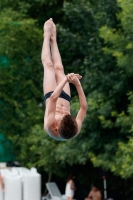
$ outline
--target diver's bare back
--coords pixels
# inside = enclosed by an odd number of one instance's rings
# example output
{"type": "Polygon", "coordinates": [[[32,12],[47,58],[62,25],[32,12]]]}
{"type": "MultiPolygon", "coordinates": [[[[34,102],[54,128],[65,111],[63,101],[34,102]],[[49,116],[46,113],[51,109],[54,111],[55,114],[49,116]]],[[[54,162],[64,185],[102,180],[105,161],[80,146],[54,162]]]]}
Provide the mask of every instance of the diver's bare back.
{"type": "MultiPolygon", "coordinates": [[[[56,123],[60,123],[61,119],[66,115],[70,114],[70,102],[62,98],[58,98],[57,103],[56,101],[55,117],[55,123],[58,122],[56,123]]],[[[52,129],[53,129],[51,126],[51,129],[49,128],[47,126],[48,110],[49,106],[49,102],[50,98],[49,97],[46,101],[46,107],[44,119],[44,127],[45,131],[49,133],[50,134],[54,135],[55,137],[60,138],[59,134],[57,133],[53,130],[52,129]]]]}

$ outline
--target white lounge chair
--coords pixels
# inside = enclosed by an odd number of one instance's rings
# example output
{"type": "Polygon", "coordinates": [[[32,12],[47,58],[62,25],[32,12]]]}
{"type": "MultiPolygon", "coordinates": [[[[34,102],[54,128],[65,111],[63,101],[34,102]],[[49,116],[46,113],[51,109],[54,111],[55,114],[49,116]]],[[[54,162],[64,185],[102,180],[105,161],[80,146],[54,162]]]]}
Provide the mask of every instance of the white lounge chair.
{"type": "MultiPolygon", "coordinates": [[[[11,171],[8,169],[1,169],[0,171],[3,178],[4,184],[5,182],[5,176],[11,176],[11,171]]],[[[0,188],[0,200],[4,200],[5,198],[4,199],[5,193],[5,191],[3,194],[1,187],[0,188]]]]}
{"type": "Polygon", "coordinates": [[[68,198],[64,195],[62,195],[56,183],[54,182],[48,182],[47,184],[46,182],[47,191],[48,189],[48,194],[44,197],[42,197],[42,200],[65,200],[68,198]]]}
{"type": "Polygon", "coordinates": [[[5,195],[4,200],[22,200],[22,184],[21,177],[19,176],[14,176],[16,177],[12,176],[5,176],[4,180],[5,188],[5,195]]]}
{"type": "Polygon", "coordinates": [[[31,168],[31,170],[28,169],[24,167],[17,167],[19,168],[15,168],[18,170],[19,174],[21,177],[23,188],[23,200],[40,200],[41,198],[41,175],[37,172],[36,168],[31,168]]]}
{"type": "Polygon", "coordinates": [[[33,167],[30,169],[30,171],[32,174],[36,174],[37,173],[37,169],[33,167]]]}
{"type": "Polygon", "coordinates": [[[26,167],[13,167],[14,171],[17,170],[19,175],[21,176],[21,178],[23,189],[23,200],[40,200],[41,198],[41,175],[38,173],[36,168],[27,169],[26,167]]]}
{"type": "Polygon", "coordinates": [[[12,174],[11,170],[7,169],[1,169],[1,173],[4,180],[5,175],[6,176],[12,176],[12,174]]]}
{"type": "Polygon", "coordinates": [[[40,174],[32,175],[34,174],[26,174],[24,175],[23,176],[23,200],[40,200],[41,198],[41,178],[40,174]]]}
{"type": "Polygon", "coordinates": [[[30,170],[28,168],[24,167],[13,167],[12,170],[14,170],[18,171],[19,175],[23,176],[25,174],[29,174],[30,172],[30,170]]]}
{"type": "Polygon", "coordinates": [[[12,176],[14,177],[19,175],[19,173],[17,169],[18,168],[12,167],[11,170],[12,176]]]}
{"type": "Polygon", "coordinates": [[[21,177],[22,184],[23,188],[22,192],[23,194],[23,200],[40,200],[41,198],[41,175],[38,173],[36,168],[32,168],[30,169],[23,167],[13,167],[15,171],[16,169],[21,177]]]}

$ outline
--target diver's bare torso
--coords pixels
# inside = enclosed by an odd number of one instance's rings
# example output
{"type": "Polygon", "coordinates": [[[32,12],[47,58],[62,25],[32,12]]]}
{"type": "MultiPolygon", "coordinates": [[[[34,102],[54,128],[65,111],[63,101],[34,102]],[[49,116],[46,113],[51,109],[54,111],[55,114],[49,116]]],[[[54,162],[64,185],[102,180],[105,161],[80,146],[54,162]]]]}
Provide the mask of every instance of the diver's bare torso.
{"type": "Polygon", "coordinates": [[[55,139],[59,139],[61,138],[58,132],[58,128],[61,120],[64,116],[70,114],[70,102],[62,98],[58,98],[57,103],[56,101],[55,117],[54,123],[53,123],[51,127],[48,127],[47,124],[48,113],[49,103],[49,99],[50,101],[49,97],[46,101],[46,107],[44,119],[44,129],[49,135],[54,137],[55,139]]]}
{"type": "Polygon", "coordinates": [[[81,129],[82,125],[82,123],[86,114],[87,108],[87,103],[81,84],[79,80],[83,77],[81,75],[72,73],[65,75],[64,70],[56,39],[56,27],[52,19],[50,19],[45,22],[44,27],[44,38],[41,57],[44,68],[43,91],[44,89],[45,100],[46,106],[44,120],[44,129],[48,135],[49,134],[52,137],[58,140],[66,140],[62,138],[61,138],[58,132],[59,130],[59,126],[61,121],[64,116],[70,114],[70,97],[71,95],[69,83],[70,83],[74,84],[78,93],[79,100],[80,104],[80,108],[75,119],[77,123],[78,129],[76,136],[78,135],[81,129]]]}

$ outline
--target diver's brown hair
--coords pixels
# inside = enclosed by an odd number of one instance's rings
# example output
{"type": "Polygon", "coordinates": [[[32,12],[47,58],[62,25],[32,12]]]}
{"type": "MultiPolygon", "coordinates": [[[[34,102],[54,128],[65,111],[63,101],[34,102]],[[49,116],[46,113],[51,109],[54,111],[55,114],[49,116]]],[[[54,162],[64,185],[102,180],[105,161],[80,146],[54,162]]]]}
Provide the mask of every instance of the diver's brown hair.
{"type": "Polygon", "coordinates": [[[59,130],[58,128],[59,134],[60,136],[65,139],[69,139],[73,137],[77,134],[78,128],[77,123],[74,117],[70,115],[65,115],[62,119],[60,123],[59,130]]]}

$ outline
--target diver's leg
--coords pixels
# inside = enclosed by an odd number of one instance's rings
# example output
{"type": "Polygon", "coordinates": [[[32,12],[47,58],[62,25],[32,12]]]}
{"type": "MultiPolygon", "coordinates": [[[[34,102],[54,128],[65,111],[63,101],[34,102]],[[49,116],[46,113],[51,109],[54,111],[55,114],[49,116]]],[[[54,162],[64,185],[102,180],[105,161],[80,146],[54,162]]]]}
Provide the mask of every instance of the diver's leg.
{"type": "MultiPolygon", "coordinates": [[[[57,85],[63,80],[65,76],[64,71],[64,70],[61,58],[58,47],[56,37],[56,27],[54,23],[53,22],[52,27],[51,43],[51,47],[52,59],[55,71],[57,85]]],[[[66,83],[66,84],[63,89],[69,96],[71,96],[70,91],[69,83],[66,83]]]]}
{"type": "Polygon", "coordinates": [[[51,59],[50,44],[50,40],[52,29],[52,19],[50,19],[46,21],[44,25],[44,40],[43,44],[41,57],[44,68],[44,75],[43,86],[44,94],[45,94],[49,92],[54,91],[57,85],[55,75],[55,70],[53,66],[52,60],[51,59]]]}

